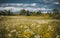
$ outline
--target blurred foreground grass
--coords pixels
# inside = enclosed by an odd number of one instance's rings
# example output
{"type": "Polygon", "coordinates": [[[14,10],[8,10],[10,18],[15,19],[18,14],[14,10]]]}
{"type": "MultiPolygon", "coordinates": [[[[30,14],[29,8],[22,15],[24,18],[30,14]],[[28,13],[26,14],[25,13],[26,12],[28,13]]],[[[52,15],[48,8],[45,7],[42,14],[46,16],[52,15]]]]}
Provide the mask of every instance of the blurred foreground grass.
{"type": "Polygon", "coordinates": [[[60,32],[59,29],[60,31],[60,20],[52,19],[49,17],[45,18],[47,17],[43,17],[33,16],[1,16],[0,19],[0,38],[56,38],[57,36],[60,32]]]}

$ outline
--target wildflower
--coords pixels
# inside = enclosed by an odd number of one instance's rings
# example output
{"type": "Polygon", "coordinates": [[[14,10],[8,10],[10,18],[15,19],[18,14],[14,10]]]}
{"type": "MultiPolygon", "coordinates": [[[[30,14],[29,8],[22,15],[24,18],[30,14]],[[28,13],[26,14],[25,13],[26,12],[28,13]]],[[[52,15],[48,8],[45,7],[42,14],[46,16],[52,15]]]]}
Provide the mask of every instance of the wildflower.
{"type": "Polygon", "coordinates": [[[36,35],[33,37],[37,38],[40,38],[40,35],[36,35]]]}
{"type": "Polygon", "coordinates": [[[16,30],[12,30],[11,33],[14,32],[16,32],[16,30]]]}
{"type": "Polygon", "coordinates": [[[13,35],[9,34],[7,35],[10,37],[13,35]]]}

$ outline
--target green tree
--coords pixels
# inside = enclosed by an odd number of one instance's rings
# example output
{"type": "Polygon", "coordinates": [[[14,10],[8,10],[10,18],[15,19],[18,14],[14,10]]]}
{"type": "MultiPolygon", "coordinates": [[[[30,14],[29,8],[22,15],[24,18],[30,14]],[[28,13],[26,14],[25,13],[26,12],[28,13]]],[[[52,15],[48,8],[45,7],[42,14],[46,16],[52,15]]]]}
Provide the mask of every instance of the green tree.
{"type": "Polygon", "coordinates": [[[14,14],[9,10],[7,10],[9,11],[5,10],[6,15],[10,16],[14,14]]]}
{"type": "Polygon", "coordinates": [[[60,14],[59,9],[53,9],[53,18],[58,19],[60,19],[60,14]]]}
{"type": "Polygon", "coordinates": [[[22,11],[21,9],[20,15],[26,15],[26,11],[23,9],[22,11]]]}
{"type": "Polygon", "coordinates": [[[2,11],[1,10],[0,15],[5,15],[5,13],[6,12],[2,11]]]}
{"type": "Polygon", "coordinates": [[[42,14],[41,11],[36,11],[38,12],[31,12],[31,15],[34,16],[40,16],[42,14]]]}
{"type": "Polygon", "coordinates": [[[37,11],[39,12],[36,12],[36,16],[40,16],[42,14],[41,11],[37,11]]]}
{"type": "Polygon", "coordinates": [[[9,10],[3,10],[5,11],[1,11],[0,15],[3,15],[10,16],[14,14],[9,10]]]}
{"type": "Polygon", "coordinates": [[[31,15],[29,11],[26,11],[26,15],[29,16],[31,15]]]}
{"type": "Polygon", "coordinates": [[[30,12],[32,16],[36,16],[36,12],[30,12]]]}
{"type": "Polygon", "coordinates": [[[57,9],[53,9],[53,14],[59,14],[59,10],[57,9]]]}

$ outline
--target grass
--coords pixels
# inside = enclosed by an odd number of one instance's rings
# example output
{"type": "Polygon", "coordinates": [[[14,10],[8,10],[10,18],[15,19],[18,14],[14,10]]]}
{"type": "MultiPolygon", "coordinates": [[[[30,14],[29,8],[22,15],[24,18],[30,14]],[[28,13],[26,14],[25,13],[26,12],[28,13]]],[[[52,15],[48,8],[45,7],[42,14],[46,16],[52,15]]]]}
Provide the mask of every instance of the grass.
{"type": "MultiPolygon", "coordinates": [[[[44,38],[56,38],[57,34],[56,29],[58,28],[55,26],[59,26],[58,22],[59,24],[60,22],[60,20],[52,19],[50,18],[52,17],[46,17],[32,16],[1,16],[0,19],[0,29],[3,29],[6,31],[4,35],[6,35],[5,37],[8,38],[41,38],[39,37],[44,38]]],[[[2,35],[1,38],[3,35],[3,34],[0,34],[1,35],[2,35]]],[[[2,30],[0,30],[0,31],[1,31],[2,30]]],[[[4,33],[4,32],[3,31],[3,33],[4,33]]]]}

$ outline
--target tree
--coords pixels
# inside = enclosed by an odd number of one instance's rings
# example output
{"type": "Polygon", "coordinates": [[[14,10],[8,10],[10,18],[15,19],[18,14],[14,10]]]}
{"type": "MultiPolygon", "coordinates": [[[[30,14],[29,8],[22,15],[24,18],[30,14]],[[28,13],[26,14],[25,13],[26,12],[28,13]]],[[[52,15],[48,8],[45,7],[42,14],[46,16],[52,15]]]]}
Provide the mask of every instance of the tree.
{"type": "Polygon", "coordinates": [[[30,16],[30,12],[28,11],[26,11],[26,15],[29,16],[30,16]]]}
{"type": "Polygon", "coordinates": [[[42,14],[41,11],[37,11],[39,12],[36,12],[36,16],[40,16],[42,14]]]}
{"type": "Polygon", "coordinates": [[[58,19],[60,19],[60,13],[58,9],[53,9],[53,18],[58,19]]]}
{"type": "Polygon", "coordinates": [[[36,16],[36,12],[30,12],[32,16],[36,16]]]}
{"type": "Polygon", "coordinates": [[[22,11],[21,9],[20,15],[26,15],[26,11],[23,9],[22,11]]]}
{"type": "Polygon", "coordinates": [[[1,15],[3,15],[10,16],[14,14],[9,10],[3,10],[5,11],[1,11],[0,14],[1,15]]]}
{"type": "Polygon", "coordinates": [[[53,14],[55,15],[59,14],[59,10],[57,9],[53,9],[53,14]]]}
{"type": "Polygon", "coordinates": [[[31,15],[36,16],[40,16],[42,14],[41,11],[36,11],[38,12],[31,12],[31,15]]]}
{"type": "Polygon", "coordinates": [[[8,16],[10,16],[14,14],[9,10],[5,10],[5,14],[8,16]]]}
{"type": "Polygon", "coordinates": [[[6,12],[2,11],[1,10],[0,15],[5,15],[5,13],[6,12]]]}

